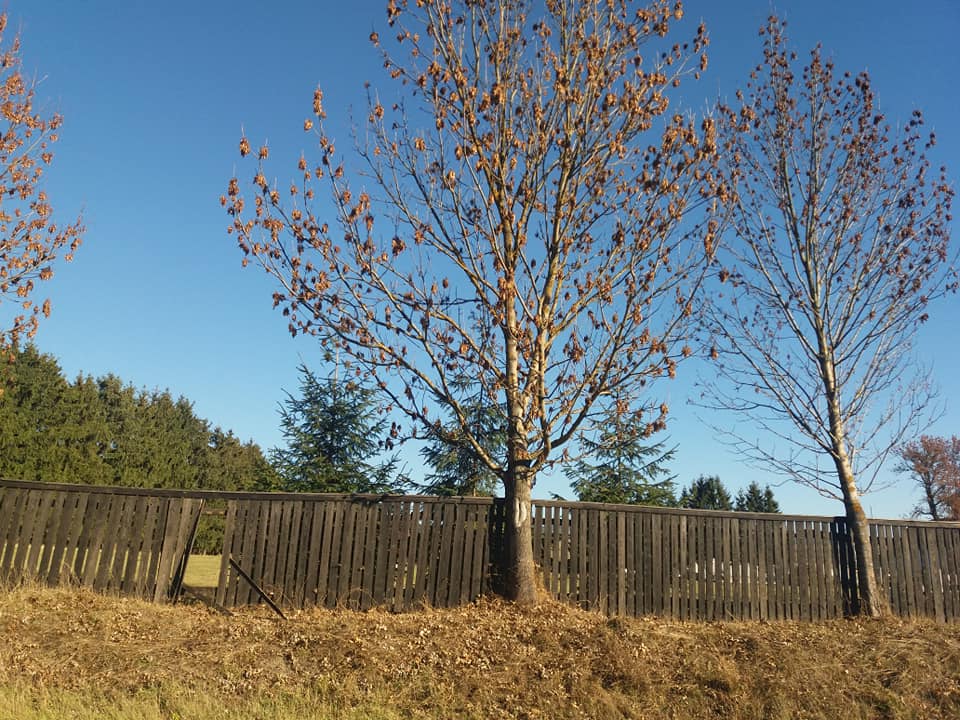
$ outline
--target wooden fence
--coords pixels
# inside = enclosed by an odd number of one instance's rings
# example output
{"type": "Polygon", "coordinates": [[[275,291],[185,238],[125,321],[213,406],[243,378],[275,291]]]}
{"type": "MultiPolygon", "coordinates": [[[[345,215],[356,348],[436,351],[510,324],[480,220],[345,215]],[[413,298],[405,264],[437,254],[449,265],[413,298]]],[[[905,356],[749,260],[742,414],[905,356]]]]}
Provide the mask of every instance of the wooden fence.
{"type": "MultiPolygon", "coordinates": [[[[840,617],[858,610],[857,561],[845,519],[787,515],[696,511],[537,501],[533,513],[534,552],[547,590],[555,599],[615,615],[661,615],[682,619],[732,620],[765,619],[817,620],[840,617]]],[[[960,524],[875,520],[871,522],[874,568],[890,609],[901,616],[925,616],[944,621],[960,621],[960,524]]]]}
{"type": "Polygon", "coordinates": [[[101,591],[124,593],[160,602],[177,595],[204,500],[175,493],[129,489],[0,481],[0,581],[34,580],[53,585],[74,583],[101,591]]]}
{"type": "Polygon", "coordinates": [[[279,604],[298,607],[315,605],[364,609],[379,605],[399,610],[422,604],[440,607],[458,605],[475,599],[490,589],[492,557],[502,538],[502,525],[494,520],[502,515],[502,505],[485,498],[465,498],[290,495],[229,500],[227,507],[225,535],[217,600],[226,607],[258,601],[257,587],[279,604]]]}
{"type": "MultiPolygon", "coordinates": [[[[53,583],[66,580],[160,599],[177,590],[203,499],[226,500],[224,548],[216,600],[224,606],[244,605],[266,597],[282,607],[339,606],[361,609],[379,606],[400,610],[418,605],[451,606],[469,602],[496,587],[503,545],[504,507],[501,500],[465,498],[143,491],[0,481],[0,575],[7,578],[34,577],[53,583]]],[[[545,590],[557,600],[614,615],[659,615],[681,619],[734,620],[767,619],[817,620],[841,617],[858,609],[857,560],[844,518],[697,511],[535,500],[531,521],[535,556],[545,590]]],[[[872,520],[871,527],[875,572],[891,610],[898,615],[960,622],[960,523],[872,520]]]]}

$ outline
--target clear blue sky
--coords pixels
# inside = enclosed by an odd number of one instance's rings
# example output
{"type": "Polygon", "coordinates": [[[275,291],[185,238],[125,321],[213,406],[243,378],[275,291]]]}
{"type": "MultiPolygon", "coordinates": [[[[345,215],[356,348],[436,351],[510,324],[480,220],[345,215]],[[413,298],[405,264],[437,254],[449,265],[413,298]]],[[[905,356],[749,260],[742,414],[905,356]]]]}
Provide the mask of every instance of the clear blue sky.
{"type": "MultiPolygon", "coordinates": [[[[240,252],[225,231],[229,221],[217,201],[235,171],[241,127],[255,144],[268,139],[276,172],[292,170],[301,150],[312,150],[301,124],[310,112],[313,88],[322,85],[330,119],[342,121],[341,146],[346,146],[349,106],[363,106],[363,81],[380,79],[379,64],[366,39],[373,28],[385,33],[385,0],[290,2],[146,0],[9,0],[10,30],[21,30],[26,67],[42,79],[37,97],[67,119],[46,186],[61,222],[83,211],[88,232],[73,264],[58,266],[56,277],[43,289],[53,301],[53,316],[40,328],[38,346],[59,358],[67,375],[113,373],[138,386],[167,388],[194,401],[197,414],[267,448],[280,443],[277,408],[285,389],[295,390],[300,359],[322,371],[319,348],[308,339],[290,339],[282,316],[270,308],[271,283],[261,271],[240,268],[240,252]]],[[[885,113],[899,120],[920,107],[939,138],[935,159],[960,177],[960,93],[956,91],[960,68],[960,4],[954,0],[780,0],[689,0],[678,37],[690,35],[702,17],[711,33],[710,68],[698,86],[685,90],[685,105],[697,109],[740,86],[761,55],[757,30],[773,7],[788,19],[792,43],[803,54],[819,41],[841,69],[869,69],[885,113]]],[[[743,466],[684,405],[695,375],[710,368],[682,364],[678,380],[658,388],[676,412],[665,439],[679,447],[672,469],[684,485],[700,474],[717,474],[734,490],[755,479],[764,484],[778,479],[743,466]]],[[[919,359],[931,364],[948,412],[931,430],[939,434],[960,434],[960,368],[956,327],[960,297],[938,304],[919,338],[919,359]]],[[[915,492],[906,481],[864,498],[869,514],[879,517],[902,517],[914,502],[915,492]]],[[[775,489],[785,512],[840,514],[840,504],[789,484],[775,489]]],[[[539,482],[534,495],[570,494],[561,478],[539,482]]]]}

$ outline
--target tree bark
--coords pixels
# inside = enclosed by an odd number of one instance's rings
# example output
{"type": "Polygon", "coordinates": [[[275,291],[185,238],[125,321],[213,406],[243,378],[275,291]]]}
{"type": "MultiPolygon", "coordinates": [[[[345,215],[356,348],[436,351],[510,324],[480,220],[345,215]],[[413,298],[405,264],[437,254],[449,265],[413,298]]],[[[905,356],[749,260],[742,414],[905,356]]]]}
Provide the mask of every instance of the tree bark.
{"type": "Polygon", "coordinates": [[[535,605],[538,601],[535,564],[533,558],[531,519],[531,508],[532,476],[528,468],[518,464],[512,468],[511,477],[505,484],[505,494],[506,510],[504,561],[503,574],[504,580],[503,589],[505,598],[521,605],[535,605]]]}
{"type": "Polygon", "coordinates": [[[856,610],[859,614],[871,617],[883,616],[885,608],[875,574],[869,528],[869,522],[863,509],[855,483],[853,473],[846,455],[842,455],[835,459],[843,493],[843,498],[849,531],[852,537],[856,556],[856,565],[858,592],[858,606],[856,610]]]}

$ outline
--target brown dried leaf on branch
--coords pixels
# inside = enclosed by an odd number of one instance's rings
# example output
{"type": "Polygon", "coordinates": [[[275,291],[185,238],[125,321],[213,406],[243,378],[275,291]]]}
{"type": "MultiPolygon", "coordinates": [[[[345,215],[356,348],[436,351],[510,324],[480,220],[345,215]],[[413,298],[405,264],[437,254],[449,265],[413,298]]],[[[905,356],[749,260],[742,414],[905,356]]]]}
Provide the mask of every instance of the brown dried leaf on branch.
{"type": "Polygon", "coordinates": [[[53,218],[53,209],[41,183],[44,170],[52,163],[53,155],[50,148],[57,140],[62,117],[58,114],[47,116],[34,110],[35,82],[26,78],[22,66],[19,35],[8,42],[3,39],[8,17],[4,12],[0,17],[0,307],[12,308],[12,319],[0,321],[0,350],[34,336],[37,330],[40,316],[50,316],[50,301],[35,298],[38,283],[53,278],[52,264],[63,251],[65,260],[71,260],[81,241],[83,230],[80,220],[64,226],[57,225],[53,218]]]}

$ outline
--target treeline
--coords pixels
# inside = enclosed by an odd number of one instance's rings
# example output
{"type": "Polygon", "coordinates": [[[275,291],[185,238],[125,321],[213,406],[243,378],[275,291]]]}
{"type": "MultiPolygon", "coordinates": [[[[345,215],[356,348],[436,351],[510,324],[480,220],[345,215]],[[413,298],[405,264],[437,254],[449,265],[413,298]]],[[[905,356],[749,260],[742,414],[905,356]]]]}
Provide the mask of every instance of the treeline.
{"type": "Polygon", "coordinates": [[[228,490],[270,489],[276,486],[276,474],[255,442],[242,442],[230,431],[215,427],[195,414],[192,403],[184,397],[174,398],[169,391],[138,389],[111,374],[95,378],[84,374],[69,382],[56,359],[31,345],[13,351],[11,361],[0,367],[0,476],[18,479],[135,487],[228,490]]]}
{"type": "MultiPolygon", "coordinates": [[[[28,480],[136,487],[223,490],[281,490],[307,492],[390,493],[420,492],[442,495],[495,495],[499,482],[452,427],[438,428],[422,450],[422,478],[415,478],[393,453],[386,420],[378,414],[372,391],[331,375],[323,378],[301,365],[299,393],[288,393],[279,415],[284,444],[264,454],[256,443],[246,442],[197,416],[189,399],[173,397],[169,391],[138,389],[111,374],[95,378],[84,374],[68,382],[56,358],[30,345],[13,353],[12,360],[0,369],[0,476],[28,480]]],[[[759,512],[780,512],[771,489],[753,483],[733,497],[717,476],[702,476],[679,490],[666,468],[674,453],[661,444],[647,445],[638,429],[611,422],[610,430],[594,443],[584,445],[585,456],[567,467],[566,474],[578,501],[759,512]]],[[[479,406],[470,410],[473,424],[483,427],[491,456],[503,454],[503,435],[496,414],[479,406]]]]}

